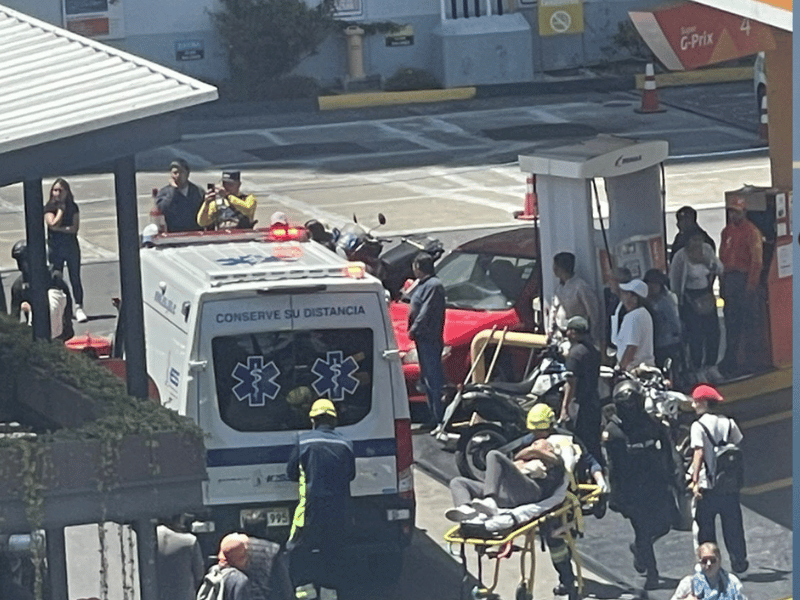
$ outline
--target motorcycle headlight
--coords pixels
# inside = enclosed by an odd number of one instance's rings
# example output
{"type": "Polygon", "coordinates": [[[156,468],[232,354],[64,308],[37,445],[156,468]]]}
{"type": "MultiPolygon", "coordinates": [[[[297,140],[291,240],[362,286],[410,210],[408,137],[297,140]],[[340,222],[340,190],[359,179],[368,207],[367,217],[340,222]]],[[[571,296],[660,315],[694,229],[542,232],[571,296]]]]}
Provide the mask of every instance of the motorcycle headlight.
{"type": "Polygon", "coordinates": [[[412,348],[404,354],[402,355],[401,360],[402,364],[418,364],[419,362],[418,354],[416,348],[412,348]]]}

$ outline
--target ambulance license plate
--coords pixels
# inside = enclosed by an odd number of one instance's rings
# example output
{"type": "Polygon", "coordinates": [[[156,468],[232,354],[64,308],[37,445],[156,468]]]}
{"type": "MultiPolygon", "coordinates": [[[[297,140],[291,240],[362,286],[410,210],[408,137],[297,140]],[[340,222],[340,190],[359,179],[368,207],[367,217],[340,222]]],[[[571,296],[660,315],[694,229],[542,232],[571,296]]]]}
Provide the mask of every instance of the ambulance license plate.
{"type": "Polygon", "coordinates": [[[288,507],[279,507],[281,508],[268,509],[266,513],[267,527],[281,527],[290,525],[290,513],[288,507]]]}

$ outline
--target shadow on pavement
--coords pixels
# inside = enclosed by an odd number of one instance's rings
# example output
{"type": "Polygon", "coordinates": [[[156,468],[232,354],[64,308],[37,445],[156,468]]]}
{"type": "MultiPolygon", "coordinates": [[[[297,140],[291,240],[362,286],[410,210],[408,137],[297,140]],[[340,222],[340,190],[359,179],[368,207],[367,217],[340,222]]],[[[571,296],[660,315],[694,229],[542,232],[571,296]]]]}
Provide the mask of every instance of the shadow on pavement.
{"type": "Polygon", "coordinates": [[[340,590],[339,596],[341,600],[435,600],[451,599],[456,600],[462,597],[468,597],[469,591],[477,582],[472,576],[462,583],[462,573],[460,564],[452,559],[447,552],[429,537],[425,530],[416,529],[411,546],[406,551],[402,572],[397,582],[393,584],[380,583],[381,574],[372,572],[364,565],[359,565],[356,569],[353,586],[347,589],[340,590]],[[463,584],[464,596],[459,595],[463,584]]]}

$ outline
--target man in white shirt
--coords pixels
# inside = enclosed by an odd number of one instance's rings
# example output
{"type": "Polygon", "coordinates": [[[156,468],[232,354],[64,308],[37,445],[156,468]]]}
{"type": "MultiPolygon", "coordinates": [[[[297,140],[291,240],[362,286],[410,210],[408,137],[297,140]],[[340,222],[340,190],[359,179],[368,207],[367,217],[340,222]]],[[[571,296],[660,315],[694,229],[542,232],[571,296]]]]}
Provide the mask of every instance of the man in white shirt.
{"type": "Polygon", "coordinates": [[[654,346],[654,334],[652,317],[644,305],[648,292],[648,285],[640,279],[634,279],[629,282],[620,284],[621,301],[627,311],[617,333],[616,338],[612,340],[617,349],[617,355],[618,366],[623,370],[630,370],[642,364],[655,367],[654,346]]]}
{"type": "Polygon", "coordinates": [[[562,252],[555,255],[553,261],[553,271],[558,280],[550,309],[550,320],[549,333],[551,337],[563,338],[566,333],[566,325],[568,320],[575,316],[581,316],[588,321],[592,339],[598,341],[602,339],[600,328],[599,305],[597,294],[586,281],[574,274],[575,266],[575,255],[568,252],[562,252]]]}
{"type": "Polygon", "coordinates": [[[726,442],[739,445],[743,438],[741,431],[733,419],[725,416],[709,413],[709,404],[721,402],[723,398],[713,386],[703,384],[696,387],[692,393],[693,407],[699,418],[691,425],[690,440],[694,453],[690,468],[691,486],[695,501],[695,543],[716,542],[715,516],[720,515],[725,544],[730,556],[731,570],[735,573],[742,573],[748,569],[747,553],[743,527],[739,492],[715,489],[717,464],[716,460],[715,443],[726,442]]]}

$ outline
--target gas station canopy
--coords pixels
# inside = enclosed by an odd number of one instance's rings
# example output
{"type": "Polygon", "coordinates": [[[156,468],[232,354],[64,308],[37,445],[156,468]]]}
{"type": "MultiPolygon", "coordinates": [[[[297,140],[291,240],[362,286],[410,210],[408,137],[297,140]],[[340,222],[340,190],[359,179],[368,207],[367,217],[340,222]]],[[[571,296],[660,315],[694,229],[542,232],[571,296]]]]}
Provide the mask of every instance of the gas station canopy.
{"type": "Polygon", "coordinates": [[[688,70],[755,54],[761,51],[776,50],[776,44],[772,28],[792,31],[791,0],[730,0],[720,1],[705,0],[700,2],[681,2],[667,5],[648,11],[631,11],[629,15],[635,27],[659,60],[670,70],[688,70]]]}

